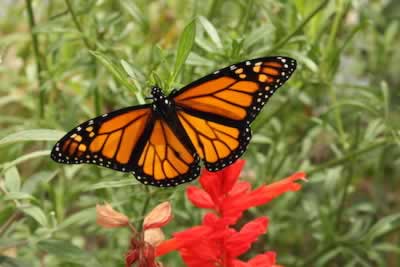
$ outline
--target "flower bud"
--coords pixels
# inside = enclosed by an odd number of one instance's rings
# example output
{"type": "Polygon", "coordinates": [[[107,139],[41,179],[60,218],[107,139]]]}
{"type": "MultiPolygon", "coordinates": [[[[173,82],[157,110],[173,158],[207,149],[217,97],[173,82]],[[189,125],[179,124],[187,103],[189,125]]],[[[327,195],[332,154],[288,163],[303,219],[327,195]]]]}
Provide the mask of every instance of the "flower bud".
{"type": "Polygon", "coordinates": [[[159,228],[166,225],[171,220],[172,216],[172,209],[170,203],[167,201],[162,203],[157,206],[145,217],[143,225],[144,230],[146,230],[152,228],[159,228]]]}
{"type": "Polygon", "coordinates": [[[110,204],[107,203],[103,205],[96,204],[96,223],[101,226],[105,228],[110,228],[123,227],[128,225],[129,221],[128,217],[123,214],[116,211],[112,208],[110,204]]]}

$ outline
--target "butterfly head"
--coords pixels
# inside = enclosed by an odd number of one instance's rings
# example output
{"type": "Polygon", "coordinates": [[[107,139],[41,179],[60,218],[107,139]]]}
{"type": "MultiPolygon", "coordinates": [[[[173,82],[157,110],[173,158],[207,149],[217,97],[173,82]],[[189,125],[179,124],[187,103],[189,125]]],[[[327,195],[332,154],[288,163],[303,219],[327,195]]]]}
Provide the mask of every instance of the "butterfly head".
{"type": "Polygon", "coordinates": [[[153,88],[152,86],[151,93],[152,99],[155,101],[164,100],[166,97],[162,91],[162,89],[156,86],[154,86],[153,88]]]}
{"type": "Polygon", "coordinates": [[[153,101],[153,108],[163,112],[164,113],[168,111],[171,104],[171,100],[163,93],[162,89],[156,86],[153,86],[151,90],[151,98],[153,101]]]}

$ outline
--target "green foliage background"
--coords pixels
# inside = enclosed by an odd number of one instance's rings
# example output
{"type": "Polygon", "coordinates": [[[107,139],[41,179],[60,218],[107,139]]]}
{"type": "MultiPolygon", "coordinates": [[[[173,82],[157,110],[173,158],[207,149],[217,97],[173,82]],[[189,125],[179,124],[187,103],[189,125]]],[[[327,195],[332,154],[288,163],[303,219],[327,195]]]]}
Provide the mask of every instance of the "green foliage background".
{"type": "MultiPolygon", "coordinates": [[[[268,250],[277,250],[279,263],[286,266],[400,266],[400,108],[400,61],[399,0],[358,1],[342,0],[309,1],[235,0],[228,1],[162,0],[157,1],[93,0],[8,1],[1,0],[0,18],[0,266],[123,266],[124,254],[128,247],[129,233],[127,229],[104,230],[95,225],[95,204],[107,201],[139,223],[146,211],[167,198],[173,202],[175,219],[165,229],[168,238],[173,232],[198,224],[201,220],[202,212],[190,205],[183,194],[185,186],[164,190],[146,187],[137,183],[133,177],[93,166],[63,166],[50,161],[49,150],[56,140],[78,123],[100,114],[123,107],[143,103],[151,85],[158,84],[168,91],[186,84],[221,67],[249,58],[271,55],[285,55],[297,59],[299,66],[293,77],[273,98],[252,125],[254,137],[244,157],[247,161],[244,179],[250,179],[255,186],[273,181],[300,170],[307,171],[309,180],[301,191],[287,194],[264,207],[254,209],[245,215],[248,219],[267,214],[271,220],[268,234],[253,247],[251,255],[268,250]]],[[[168,266],[184,266],[176,253],[160,259],[168,266]]]]}

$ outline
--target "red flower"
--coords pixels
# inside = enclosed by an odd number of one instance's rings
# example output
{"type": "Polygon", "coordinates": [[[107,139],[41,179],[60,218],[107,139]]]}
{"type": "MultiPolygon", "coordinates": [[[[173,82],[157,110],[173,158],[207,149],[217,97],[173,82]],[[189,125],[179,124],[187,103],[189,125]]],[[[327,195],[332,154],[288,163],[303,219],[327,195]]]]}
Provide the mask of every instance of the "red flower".
{"type": "Polygon", "coordinates": [[[258,255],[253,258],[247,262],[244,262],[239,260],[235,260],[234,263],[234,267],[281,267],[283,266],[275,265],[276,259],[276,253],[274,252],[266,252],[266,253],[258,255]]]}
{"type": "Polygon", "coordinates": [[[305,174],[301,172],[293,174],[292,176],[270,185],[264,185],[255,190],[251,190],[251,183],[237,180],[244,165],[245,160],[237,160],[235,163],[217,172],[211,172],[204,170],[199,180],[203,189],[193,186],[187,187],[187,196],[194,205],[200,208],[206,208],[215,210],[217,214],[229,220],[233,224],[241,217],[242,212],[252,207],[262,205],[267,203],[281,194],[288,191],[298,191],[302,186],[294,182],[300,179],[304,179],[305,174]]]}
{"type": "Polygon", "coordinates": [[[155,254],[159,256],[174,250],[178,250],[187,266],[192,267],[277,267],[274,252],[267,252],[257,256],[247,262],[240,261],[236,258],[247,252],[258,237],[267,231],[268,217],[260,217],[246,224],[238,231],[231,227],[241,216],[243,212],[251,207],[257,206],[267,203],[284,192],[299,190],[302,186],[294,182],[300,179],[304,179],[305,173],[297,173],[285,179],[270,185],[263,185],[252,191],[250,183],[237,180],[244,164],[244,160],[239,160],[230,166],[218,172],[203,171],[200,180],[202,189],[191,185],[187,189],[187,196],[195,206],[214,210],[216,213],[207,213],[204,217],[201,225],[174,234],[174,238],[161,243],[155,250],[155,254]]]}
{"type": "MultiPolygon", "coordinates": [[[[260,235],[265,233],[267,229],[268,219],[265,217],[258,218],[244,225],[240,231],[227,227],[227,222],[211,213],[208,213],[204,218],[202,225],[174,234],[174,241],[175,247],[169,247],[179,250],[183,259],[187,265],[191,267],[213,266],[234,266],[234,259],[247,251],[260,235]]],[[[156,249],[156,255],[160,253],[163,244],[156,249]]]]}

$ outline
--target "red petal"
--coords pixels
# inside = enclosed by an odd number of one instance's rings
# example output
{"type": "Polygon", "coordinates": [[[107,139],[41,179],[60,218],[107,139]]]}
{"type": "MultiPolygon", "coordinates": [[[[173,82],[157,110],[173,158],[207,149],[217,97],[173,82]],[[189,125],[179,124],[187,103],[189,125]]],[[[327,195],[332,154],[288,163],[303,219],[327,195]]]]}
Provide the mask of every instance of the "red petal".
{"type": "Polygon", "coordinates": [[[298,172],[286,178],[266,186],[264,186],[266,187],[262,190],[272,198],[274,198],[285,192],[290,191],[297,191],[301,189],[301,185],[296,183],[295,182],[295,181],[300,180],[305,180],[305,175],[307,175],[303,172],[298,172]]]}
{"type": "Polygon", "coordinates": [[[238,179],[241,172],[245,164],[245,160],[241,160],[239,159],[229,166],[223,169],[222,170],[223,182],[222,187],[222,192],[226,194],[227,193],[231,190],[238,179]]]}
{"type": "Polygon", "coordinates": [[[296,191],[301,189],[301,185],[294,182],[298,180],[304,179],[305,173],[296,173],[289,177],[269,185],[264,185],[253,191],[249,193],[245,193],[241,195],[237,195],[233,197],[229,201],[225,201],[222,209],[225,213],[230,212],[237,212],[246,210],[253,207],[265,204],[275,198],[284,193],[288,191],[296,191]]]}
{"type": "Polygon", "coordinates": [[[268,221],[268,217],[260,217],[244,225],[239,233],[234,234],[227,240],[226,244],[226,248],[230,253],[231,257],[237,257],[249,250],[252,243],[255,242],[260,235],[265,233],[267,229],[268,221]]]}
{"type": "Polygon", "coordinates": [[[251,189],[251,184],[248,182],[243,181],[239,181],[234,185],[232,189],[229,193],[230,196],[233,196],[242,194],[250,191],[251,189]]]}
{"type": "Polygon", "coordinates": [[[240,260],[234,259],[232,262],[232,266],[235,267],[253,267],[251,266],[247,263],[240,260]]]}
{"type": "Polygon", "coordinates": [[[213,172],[209,172],[208,170],[204,169],[199,179],[199,181],[204,190],[207,192],[213,201],[215,205],[218,205],[219,201],[220,196],[221,198],[222,192],[222,186],[221,186],[223,178],[221,175],[222,173],[221,171],[213,172]]]}
{"type": "Polygon", "coordinates": [[[208,213],[204,215],[202,222],[203,225],[208,225],[206,226],[214,227],[220,224],[221,220],[218,216],[213,213],[208,213]]]}
{"type": "Polygon", "coordinates": [[[155,248],[155,253],[156,257],[164,255],[180,248],[182,244],[176,239],[174,238],[167,240],[164,241],[155,248]]]}
{"type": "Polygon", "coordinates": [[[199,208],[203,208],[214,209],[215,207],[214,203],[211,198],[209,194],[203,190],[198,188],[194,186],[188,186],[186,191],[187,197],[195,206],[199,208]]]}
{"type": "Polygon", "coordinates": [[[268,252],[256,256],[247,262],[252,267],[275,267],[273,266],[279,267],[276,265],[274,265],[276,261],[276,253],[274,252],[268,252]]]}
{"type": "Polygon", "coordinates": [[[216,215],[212,213],[207,213],[203,218],[203,220],[202,224],[209,227],[213,229],[212,232],[208,238],[219,238],[226,233],[226,231],[231,223],[229,219],[224,217],[221,218],[216,215]]]}
{"type": "Polygon", "coordinates": [[[196,226],[182,231],[180,232],[174,233],[174,237],[180,242],[181,246],[189,246],[199,241],[200,240],[204,239],[204,237],[209,236],[212,232],[213,234],[213,228],[211,227],[200,225],[201,226],[196,226]]]}
{"type": "Polygon", "coordinates": [[[195,247],[191,249],[184,249],[180,250],[180,254],[187,267],[215,267],[215,263],[218,259],[217,255],[214,255],[217,250],[214,250],[210,248],[211,247],[206,244],[206,245],[199,244],[201,245],[195,247]]]}

